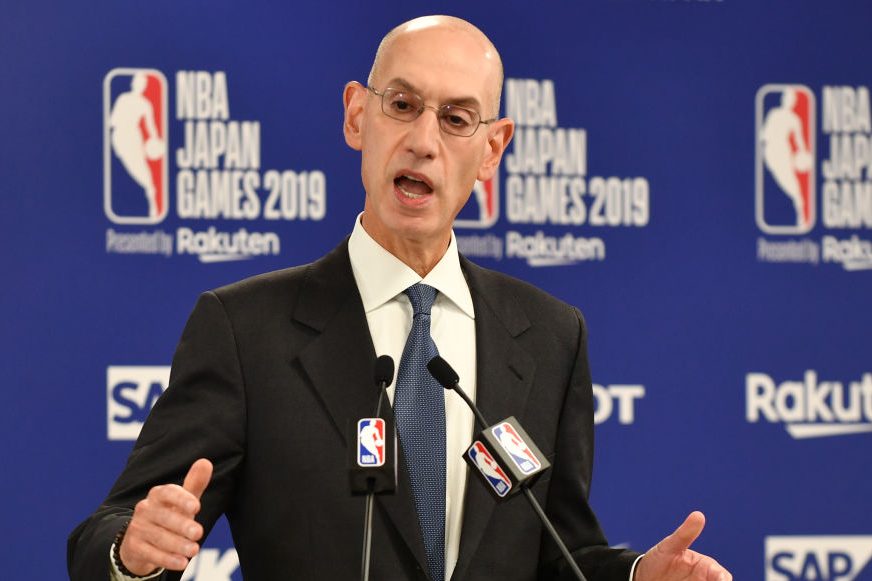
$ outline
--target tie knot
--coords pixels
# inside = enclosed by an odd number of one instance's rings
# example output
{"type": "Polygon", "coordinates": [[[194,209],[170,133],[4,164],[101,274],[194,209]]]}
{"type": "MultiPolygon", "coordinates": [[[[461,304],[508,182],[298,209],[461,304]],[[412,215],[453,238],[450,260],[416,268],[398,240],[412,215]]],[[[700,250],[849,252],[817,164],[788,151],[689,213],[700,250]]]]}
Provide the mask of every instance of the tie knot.
{"type": "Polygon", "coordinates": [[[413,308],[414,315],[423,314],[429,315],[437,293],[435,288],[422,283],[417,283],[407,288],[404,292],[409,298],[413,308]]]}

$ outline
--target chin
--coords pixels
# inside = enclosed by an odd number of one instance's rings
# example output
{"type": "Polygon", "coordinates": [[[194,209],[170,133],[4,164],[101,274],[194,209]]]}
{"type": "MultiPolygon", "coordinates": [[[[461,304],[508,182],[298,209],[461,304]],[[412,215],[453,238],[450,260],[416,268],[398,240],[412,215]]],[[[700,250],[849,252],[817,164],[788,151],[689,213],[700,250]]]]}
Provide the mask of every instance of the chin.
{"type": "Polygon", "coordinates": [[[415,241],[432,239],[439,236],[444,232],[447,237],[451,227],[438,226],[432,219],[417,217],[404,217],[398,221],[392,230],[401,237],[407,240],[415,241]]]}

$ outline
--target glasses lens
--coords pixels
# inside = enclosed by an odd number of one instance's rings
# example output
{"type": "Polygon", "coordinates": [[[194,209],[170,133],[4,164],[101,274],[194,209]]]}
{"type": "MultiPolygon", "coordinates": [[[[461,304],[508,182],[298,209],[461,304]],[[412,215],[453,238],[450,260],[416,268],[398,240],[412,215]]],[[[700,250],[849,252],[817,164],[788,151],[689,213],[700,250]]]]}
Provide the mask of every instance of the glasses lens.
{"type": "Polygon", "coordinates": [[[384,91],[382,101],[382,108],[384,113],[393,118],[404,121],[411,121],[418,117],[422,108],[422,101],[421,97],[413,93],[396,90],[388,88],[384,91]]]}
{"type": "Polygon", "coordinates": [[[439,109],[439,115],[441,127],[445,132],[460,136],[469,136],[473,134],[479,125],[479,115],[474,111],[462,107],[450,105],[445,105],[439,109]]]}

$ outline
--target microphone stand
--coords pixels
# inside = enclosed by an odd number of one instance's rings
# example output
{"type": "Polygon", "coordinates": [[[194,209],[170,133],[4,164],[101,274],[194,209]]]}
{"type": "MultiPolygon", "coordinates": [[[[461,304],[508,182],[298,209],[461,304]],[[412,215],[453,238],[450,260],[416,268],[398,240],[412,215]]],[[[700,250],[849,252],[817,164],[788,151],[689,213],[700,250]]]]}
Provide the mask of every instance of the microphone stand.
{"type": "MultiPolygon", "coordinates": [[[[361,577],[362,581],[369,581],[370,564],[371,560],[372,534],[372,526],[374,499],[374,479],[370,478],[367,481],[368,490],[365,500],[365,508],[364,527],[361,568],[361,577]]],[[[380,390],[375,413],[373,417],[380,417],[381,410],[386,391],[387,386],[391,382],[382,377],[377,380],[380,390]]],[[[390,364],[390,371],[388,375],[393,376],[393,362],[391,359],[390,364]]]]}
{"type": "MultiPolygon", "coordinates": [[[[459,378],[447,362],[437,356],[428,363],[428,369],[441,385],[447,389],[454,390],[467,404],[475,414],[476,422],[482,430],[486,430],[490,424],[486,420],[483,414],[462,389],[459,384],[459,378]],[[435,366],[431,367],[436,360],[441,360],[435,366]]],[[[588,581],[572,557],[569,551],[550,521],[529,487],[525,483],[520,486],[525,496],[545,528],[558,547],[560,551],[578,581],[588,581]]]]}

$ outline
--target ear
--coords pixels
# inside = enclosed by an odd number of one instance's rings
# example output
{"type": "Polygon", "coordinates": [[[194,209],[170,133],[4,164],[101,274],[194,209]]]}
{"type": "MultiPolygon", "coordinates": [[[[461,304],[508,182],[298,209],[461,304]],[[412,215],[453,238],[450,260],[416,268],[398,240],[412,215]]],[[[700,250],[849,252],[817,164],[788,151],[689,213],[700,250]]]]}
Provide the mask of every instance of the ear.
{"type": "Polygon", "coordinates": [[[344,117],[343,130],[346,142],[351,148],[358,151],[362,149],[361,128],[362,121],[367,89],[362,85],[354,80],[345,85],[343,93],[344,117]]]}
{"type": "Polygon", "coordinates": [[[486,153],[478,172],[477,177],[478,181],[485,181],[491,178],[496,172],[502,157],[503,153],[512,139],[514,132],[514,122],[508,118],[503,118],[491,124],[488,128],[488,134],[486,148],[486,153]]]}

